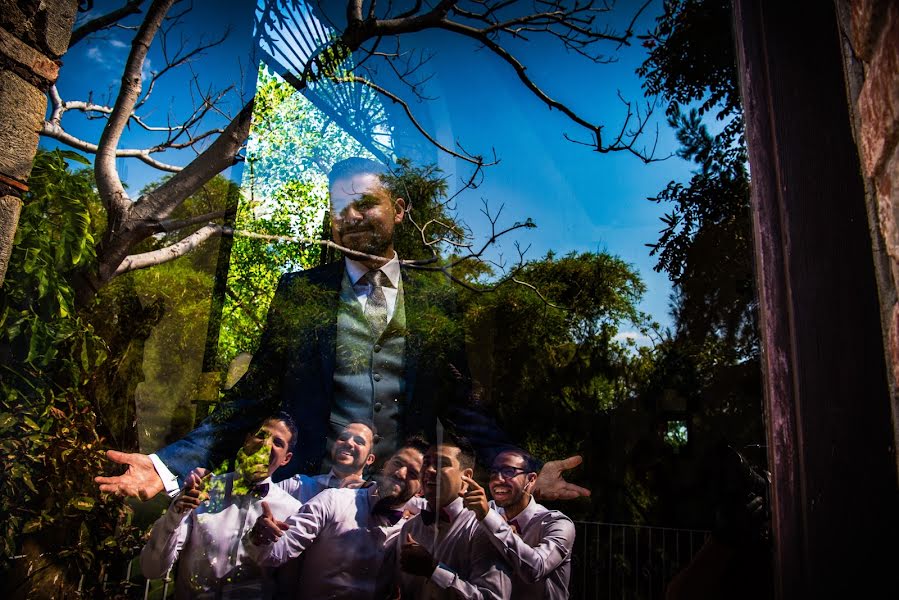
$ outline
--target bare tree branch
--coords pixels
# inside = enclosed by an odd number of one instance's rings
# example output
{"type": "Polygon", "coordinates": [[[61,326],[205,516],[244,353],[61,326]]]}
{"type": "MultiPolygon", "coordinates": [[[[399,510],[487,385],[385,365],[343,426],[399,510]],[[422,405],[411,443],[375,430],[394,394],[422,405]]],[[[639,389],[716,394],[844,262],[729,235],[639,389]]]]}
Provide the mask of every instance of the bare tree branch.
{"type": "Polygon", "coordinates": [[[211,145],[187,166],[160,186],[141,197],[134,205],[133,214],[139,219],[165,218],[182,202],[218,173],[236,162],[239,151],[247,137],[251,121],[253,103],[249,102],[245,106],[211,145]]]}
{"type": "Polygon", "coordinates": [[[195,225],[202,223],[209,223],[216,220],[224,218],[228,212],[227,208],[179,220],[165,220],[156,222],[151,226],[158,232],[170,232],[177,231],[195,225]]]}
{"type": "Polygon", "coordinates": [[[475,165],[479,167],[490,166],[497,163],[484,163],[482,156],[463,154],[454,151],[443,145],[431,136],[420,124],[417,120],[406,102],[391,92],[372,82],[364,78],[352,74],[342,77],[336,76],[331,79],[339,83],[358,83],[368,87],[401,106],[414,127],[432,144],[444,152],[459,159],[475,165]]]}
{"type": "Polygon", "coordinates": [[[128,0],[125,5],[106,14],[88,21],[74,30],[70,39],[69,48],[70,48],[86,37],[98,31],[110,28],[118,24],[119,21],[133,14],[141,13],[140,6],[146,0],[128,0]]]}
{"type": "Polygon", "coordinates": [[[152,251],[125,257],[115,270],[113,276],[118,276],[131,271],[138,270],[166,263],[181,257],[197,248],[210,239],[221,235],[223,226],[211,223],[176,243],[166,247],[152,251]]]}
{"type": "MultiPolygon", "coordinates": [[[[267,235],[227,228],[209,221],[221,217],[219,212],[177,220],[169,219],[174,209],[216,175],[237,162],[248,135],[253,105],[248,102],[232,120],[220,104],[229,89],[219,92],[203,89],[191,62],[228,35],[188,48],[182,36],[179,46],[172,37],[189,7],[179,14],[165,17],[177,0],[152,0],[134,37],[115,102],[63,101],[55,87],[49,93],[52,109],[41,133],[96,156],[95,171],[98,189],[111,223],[98,250],[98,280],[101,285],[116,275],[177,258],[218,235],[241,235],[264,240],[323,245],[359,258],[377,258],[322,240],[267,235]],[[186,119],[151,125],[139,111],[146,108],[159,78],[185,64],[193,74],[188,90],[196,108],[186,119]],[[132,203],[115,169],[116,157],[133,157],[176,175],[132,203]],[[97,146],[65,132],[61,122],[67,110],[77,110],[91,118],[107,120],[97,146]],[[199,230],[170,246],[147,253],[129,255],[138,242],[155,233],[176,231],[202,225],[199,230]],[[124,129],[132,124],[165,138],[147,149],[119,148],[124,129]],[[199,155],[184,168],[161,163],[152,154],[190,148],[199,155]],[[143,81],[141,73],[151,44],[156,37],[166,65],[143,81]],[[230,119],[227,127],[201,130],[200,123],[216,113],[230,119]]],[[[653,108],[623,101],[626,112],[623,125],[610,136],[606,130],[542,89],[509,44],[542,36],[594,61],[612,60],[593,50],[595,42],[629,45],[636,20],[651,0],[643,0],[624,32],[617,33],[597,24],[596,17],[611,10],[607,3],[589,0],[434,0],[397,3],[396,13],[392,2],[348,0],[344,6],[348,26],[322,48],[314,47],[290,79],[300,89],[310,82],[327,80],[364,86],[399,105],[422,136],[441,151],[476,166],[462,189],[476,188],[486,166],[497,164],[466,150],[457,140],[454,147],[443,146],[415,117],[407,100],[370,77],[386,62],[396,80],[422,101],[428,76],[420,71],[431,57],[424,52],[402,52],[399,36],[434,28],[473,40],[511,67],[524,87],[552,110],[556,110],[592,136],[590,142],[572,141],[588,145],[598,152],[627,151],[647,162],[654,160],[655,145],[650,154],[634,145],[643,134],[653,108]],[[391,36],[397,40],[394,51],[381,50],[391,36]],[[350,74],[345,65],[355,62],[350,74]]],[[[473,243],[471,235],[435,218],[419,224],[409,215],[431,257],[421,261],[403,261],[408,267],[441,272],[462,285],[478,287],[453,275],[453,268],[474,260],[489,263],[487,251],[500,237],[518,229],[535,227],[531,220],[503,228],[498,225],[502,208],[495,214],[485,210],[492,232],[483,245],[473,243]],[[441,261],[436,249],[442,245],[463,253],[441,261]]],[[[289,10],[291,2],[265,1],[257,25],[269,18],[280,35],[290,37],[302,29],[289,10]]],[[[110,27],[123,27],[119,20],[140,10],[143,0],[126,0],[123,7],[78,28],[82,35],[110,27]]],[[[508,270],[502,257],[493,264],[506,271],[496,286],[509,282],[525,286],[518,274],[524,264],[524,252],[516,245],[519,257],[508,270]]],[[[340,20],[342,16],[322,13],[324,21],[340,20]]],[[[454,201],[458,191],[443,203],[454,201]]]]}
{"type": "Polygon", "coordinates": [[[112,112],[101,136],[96,153],[95,170],[98,192],[106,207],[110,217],[110,226],[113,230],[118,227],[120,221],[130,208],[129,198],[116,170],[116,149],[122,133],[128,122],[141,89],[141,70],[151,43],[166,13],[175,0],[154,0],[134,40],[122,76],[121,86],[112,112]]]}
{"type": "MultiPolygon", "coordinates": [[[[54,139],[74,148],[87,153],[95,154],[99,151],[97,145],[75,137],[65,131],[60,127],[45,121],[39,134],[54,139]]],[[[136,158],[149,165],[161,171],[176,173],[182,170],[182,167],[164,163],[153,158],[150,153],[155,150],[143,149],[116,149],[114,157],[136,158]]]]}

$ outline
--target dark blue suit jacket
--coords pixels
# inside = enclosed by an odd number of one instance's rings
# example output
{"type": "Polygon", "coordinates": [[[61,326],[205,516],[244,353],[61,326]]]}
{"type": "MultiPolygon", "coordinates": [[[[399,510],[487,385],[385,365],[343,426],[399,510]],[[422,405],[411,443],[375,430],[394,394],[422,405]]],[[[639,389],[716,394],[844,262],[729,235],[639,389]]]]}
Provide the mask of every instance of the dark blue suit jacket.
{"type": "MultiPolygon", "coordinates": [[[[277,471],[275,481],[297,473],[318,473],[325,453],[333,395],[337,317],[344,266],[343,260],[312,269],[283,275],[270,307],[266,329],[246,375],[231,389],[209,417],[184,438],[158,451],[157,455],[181,480],[195,467],[214,467],[235,456],[246,435],[270,415],[284,409],[294,418],[300,435],[291,463],[277,471]]],[[[500,449],[512,445],[473,395],[464,352],[464,327],[455,310],[452,286],[432,275],[402,269],[406,318],[405,397],[401,399],[400,441],[405,435],[420,434],[433,441],[438,423],[451,432],[465,436],[485,460],[500,449]]]]}

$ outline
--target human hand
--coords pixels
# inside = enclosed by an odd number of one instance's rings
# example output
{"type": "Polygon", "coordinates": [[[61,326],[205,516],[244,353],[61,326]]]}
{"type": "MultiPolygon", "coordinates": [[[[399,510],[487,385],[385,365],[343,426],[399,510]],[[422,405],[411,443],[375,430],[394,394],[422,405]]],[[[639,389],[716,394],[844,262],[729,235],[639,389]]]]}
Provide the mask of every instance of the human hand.
{"type": "Polygon", "coordinates": [[[413,539],[408,532],[406,542],[402,545],[400,557],[400,565],[402,570],[410,574],[426,577],[430,577],[436,569],[438,564],[429,551],[413,539]]]}
{"type": "Polygon", "coordinates": [[[188,475],[181,493],[175,501],[175,508],[178,513],[188,512],[197,508],[201,503],[209,498],[206,488],[206,484],[211,474],[206,469],[200,468],[196,468],[188,475]]]}
{"type": "Polygon", "coordinates": [[[137,453],[124,453],[109,449],[106,454],[108,459],[119,464],[127,465],[127,470],[122,475],[110,477],[99,476],[94,479],[99,486],[100,491],[114,494],[125,497],[137,497],[144,501],[151,499],[164,490],[164,485],[148,455],[137,453]]]}
{"type": "Polygon", "coordinates": [[[275,519],[267,502],[263,501],[261,504],[263,510],[263,514],[259,516],[249,534],[251,540],[256,546],[268,545],[277,541],[289,527],[286,523],[275,519]]]}
{"type": "Polygon", "coordinates": [[[463,474],[462,478],[464,482],[468,484],[468,491],[458,493],[463,499],[463,506],[468,509],[474,512],[478,521],[482,521],[486,516],[489,510],[489,506],[485,490],[473,479],[463,474]]]}
{"type": "Polygon", "coordinates": [[[583,460],[582,456],[576,455],[565,459],[547,462],[539,472],[532,493],[539,501],[554,500],[568,500],[584,496],[587,497],[591,495],[591,490],[566,482],[562,475],[564,471],[569,470],[581,464],[583,460]]]}

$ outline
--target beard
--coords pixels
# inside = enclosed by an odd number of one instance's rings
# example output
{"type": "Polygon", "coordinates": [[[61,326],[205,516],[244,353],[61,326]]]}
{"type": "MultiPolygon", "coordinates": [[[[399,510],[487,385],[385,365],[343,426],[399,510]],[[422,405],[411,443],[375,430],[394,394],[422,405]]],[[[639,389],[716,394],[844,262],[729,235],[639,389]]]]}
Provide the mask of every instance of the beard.
{"type": "Polygon", "coordinates": [[[383,474],[375,476],[378,486],[378,492],[382,501],[387,500],[395,505],[404,504],[414,495],[411,486],[405,481],[397,480],[389,476],[383,474]]]}
{"type": "Polygon", "coordinates": [[[373,226],[362,226],[339,231],[340,245],[351,250],[370,255],[377,256],[384,256],[391,245],[393,240],[392,232],[388,233],[381,228],[373,226]]]}

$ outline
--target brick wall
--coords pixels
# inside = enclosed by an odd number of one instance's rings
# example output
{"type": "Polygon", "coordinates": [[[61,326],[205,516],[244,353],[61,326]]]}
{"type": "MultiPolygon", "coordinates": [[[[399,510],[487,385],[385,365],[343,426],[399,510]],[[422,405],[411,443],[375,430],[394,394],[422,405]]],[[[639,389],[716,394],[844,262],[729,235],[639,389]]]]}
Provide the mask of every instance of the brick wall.
{"type": "Polygon", "coordinates": [[[880,297],[885,350],[891,371],[893,428],[899,444],[899,300],[899,178],[899,0],[838,0],[836,4],[841,23],[848,95],[853,112],[855,133],[866,191],[880,297]]]}

